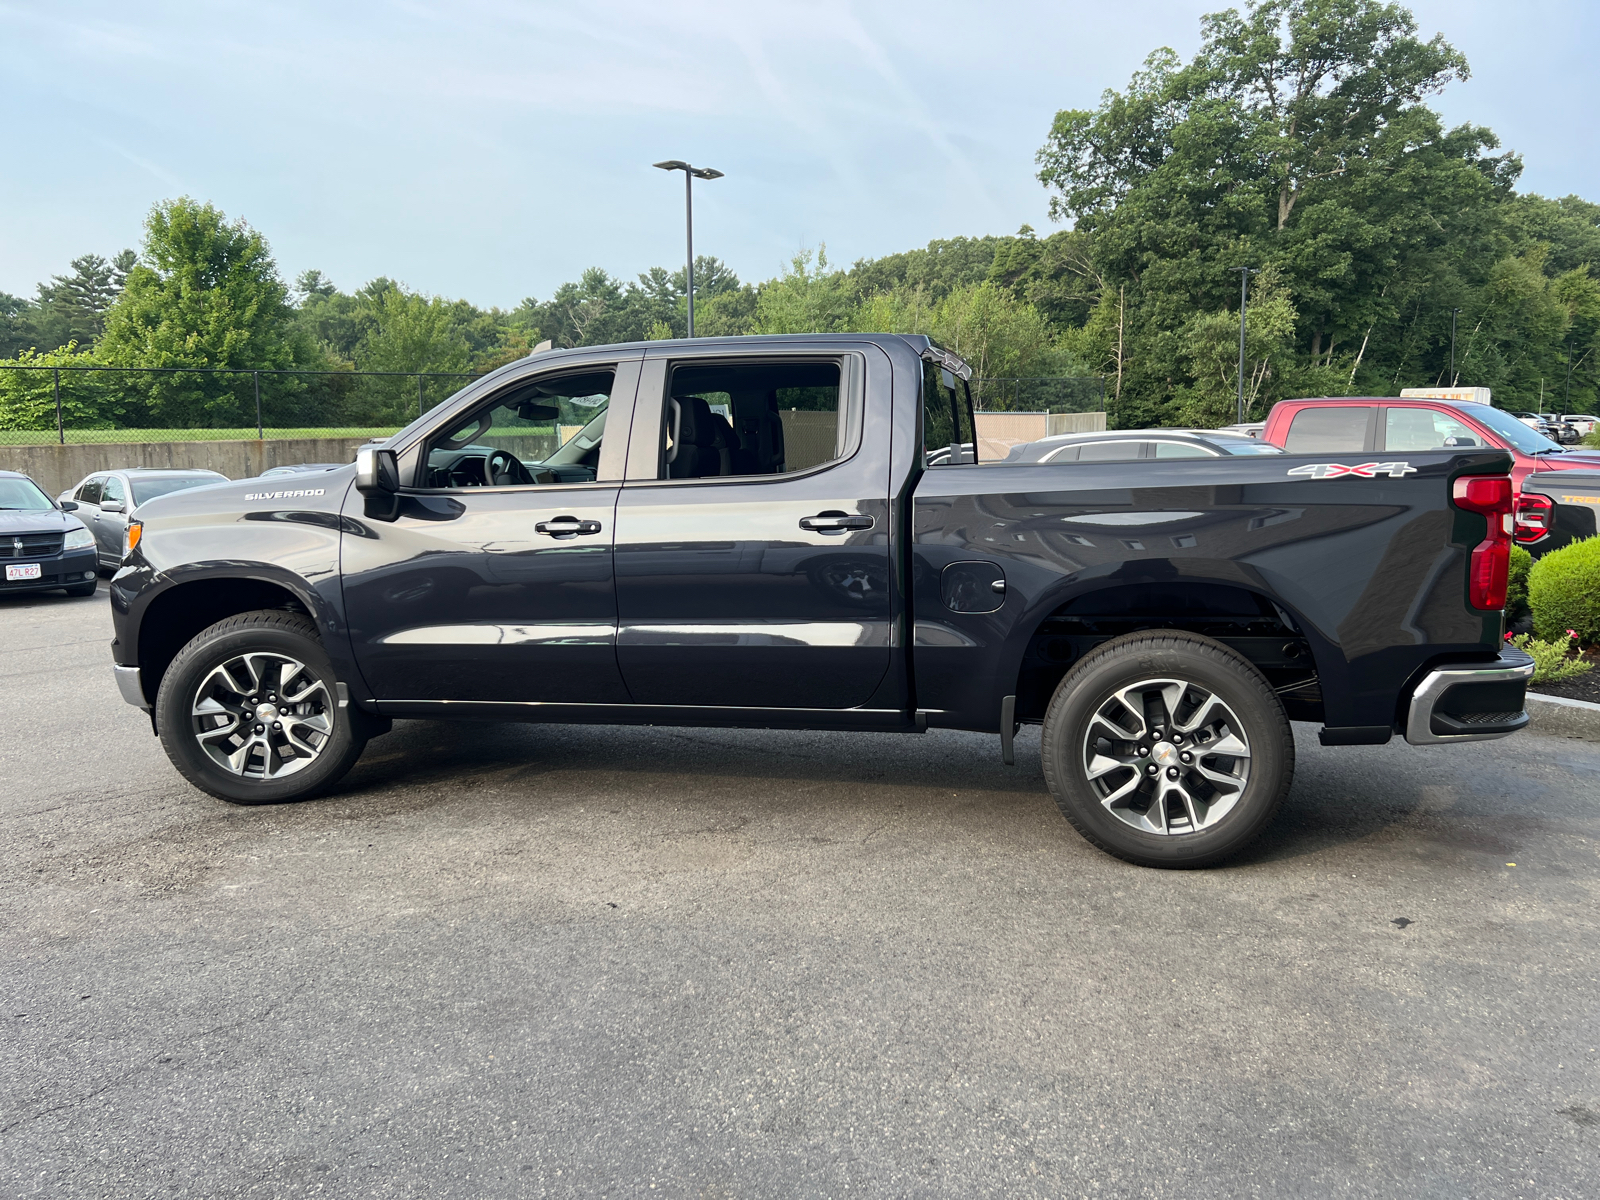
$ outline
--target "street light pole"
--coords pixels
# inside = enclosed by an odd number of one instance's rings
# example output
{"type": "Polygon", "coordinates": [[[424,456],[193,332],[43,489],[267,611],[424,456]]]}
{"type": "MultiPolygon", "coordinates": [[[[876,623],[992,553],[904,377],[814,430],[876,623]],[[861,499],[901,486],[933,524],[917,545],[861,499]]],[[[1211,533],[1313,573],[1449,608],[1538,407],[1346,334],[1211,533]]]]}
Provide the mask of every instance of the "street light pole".
{"type": "Polygon", "coordinates": [[[1253,269],[1246,267],[1240,267],[1241,279],[1241,305],[1239,349],[1237,412],[1237,424],[1244,424],[1246,419],[1244,387],[1244,378],[1246,358],[1246,321],[1248,278],[1249,274],[1254,273],[1253,269]]]}
{"type": "Polygon", "coordinates": [[[1573,343],[1569,340],[1566,368],[1566,379],[1564,387],[1562,413],[1563,418],[1568,414],[1570,403],[1570,384],[1572,365],[1572,355],[1573,343]]]}
{"type": "Polygon", "coordinates": [[[694,265],[692,199],[692,182],[695,177],[707,180],[723,177],[724,173],[711,168],[696,168],[681,160],[668,160],[652,164],[657,168],[670,171],[681,170],[685,173],[686,197],[686,232],[687,254],[686,277],[687,317],[686,337],[694,338],[694,265]]]}
{"type": "Polygon", "coordinates": [[[1458,385],[1458,377],[1456,371],[1456,360],[1455,356],[1456,342],[1457,316],[1461,310],[1458,306],[1452,309],[1450,362],[1451,388],[1458,385]]]}

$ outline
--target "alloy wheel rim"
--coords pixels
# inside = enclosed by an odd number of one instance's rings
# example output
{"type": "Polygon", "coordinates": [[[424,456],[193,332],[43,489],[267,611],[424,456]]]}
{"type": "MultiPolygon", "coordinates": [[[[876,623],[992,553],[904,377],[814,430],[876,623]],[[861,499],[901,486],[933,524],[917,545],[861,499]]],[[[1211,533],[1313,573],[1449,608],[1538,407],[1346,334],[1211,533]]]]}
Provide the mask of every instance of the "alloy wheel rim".
{"type": "Polygon", "coordinates": [[[1087,722],[1080,748],[1081,771],[1104,808],[1118,820],[1143,832],[1167,836],[1192,834],[1215,826],[1235,808],[1248,782],[1252,758],[1248,735],[1235,711],[1212,690],[1188,680],[1151,677],[1116,689],[1100,704],[1087,722]]]}
{"type": "Polygon", "coordinates": [[[281,779],[305,769],[321,755],[333,733],[333,705],[328,686],[302,662],[277,653],[259,652],[233,656],[210,671],[198,685],[191,707],[191,728],[197,743],[212,762],[235,776],[265,782],[281,779]]]}

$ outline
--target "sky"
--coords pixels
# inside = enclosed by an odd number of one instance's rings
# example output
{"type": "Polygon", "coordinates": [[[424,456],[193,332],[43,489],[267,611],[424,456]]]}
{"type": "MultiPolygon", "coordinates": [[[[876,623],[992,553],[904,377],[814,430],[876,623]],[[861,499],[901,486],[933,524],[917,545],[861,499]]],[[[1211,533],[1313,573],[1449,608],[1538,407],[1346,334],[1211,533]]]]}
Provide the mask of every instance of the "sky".
{"type": "MultiPolygon", "coordinates": [[[[11,115],[10,166],[0,178],[0,290],[24,296],[79,254],[138,247],[144,215],[160,199],[188,194],[247,220],[269,239],[285,281],[314,266],[347,291],[384,274],[415,290],[509,308],[597,265],[622,276],[683,262],[683,177],[650,167],[671,157],[722,170],[727,177],[695,186],[696,251],[718,256],[747,281],[772,277],[801,249],[823,246],[835,265],[924,245],[932,238],[1051,229],[1033,158],[1059,108],[1094,108],[1104,88],[1122,88],[1148,52],[1166,44],[1187,58],[1198,46],[1198,16],[1227,5],[1172,1],[963,3],[824,0],[505,0],[195,3],[0,2],[0,100],[11,115]]],[[[1419,0],[1411,5],[1424,35],[1440,32],[1469,58],[1473,75],[1432,100],[1449,122],[1487,125],[1524,158],[1523,189],[1600,200],[1600,136],[1595,119],[1592,64],[1600,47],[1600,5],[1590,0],[1419,0]]]]}

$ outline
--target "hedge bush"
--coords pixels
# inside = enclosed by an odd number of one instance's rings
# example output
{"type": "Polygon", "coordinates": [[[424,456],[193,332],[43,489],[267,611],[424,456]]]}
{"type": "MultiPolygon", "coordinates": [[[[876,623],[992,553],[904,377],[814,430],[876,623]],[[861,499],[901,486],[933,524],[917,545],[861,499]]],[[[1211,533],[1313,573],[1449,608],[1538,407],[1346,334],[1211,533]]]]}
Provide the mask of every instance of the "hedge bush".
{"type": "Polygon", "coordinates": [[[1528,588],[1528,576],[1533,563],[1533,558],[1530,552],[1519,546],[1513,546],[1510,551],[1505,612],[1505,619],[1507,627],[1513,627],[1529,615],[1528,588]]]}
{"type": "Polygon", "coordinates": [[[1534,563],[1528,577],[1528,598],[1533,617],[1535,633],[1542,640],[1555,641],[1573,630],[1583,646],[1600,645],[1600,535],[1573,543],[1547,554],[1534,563]]]}

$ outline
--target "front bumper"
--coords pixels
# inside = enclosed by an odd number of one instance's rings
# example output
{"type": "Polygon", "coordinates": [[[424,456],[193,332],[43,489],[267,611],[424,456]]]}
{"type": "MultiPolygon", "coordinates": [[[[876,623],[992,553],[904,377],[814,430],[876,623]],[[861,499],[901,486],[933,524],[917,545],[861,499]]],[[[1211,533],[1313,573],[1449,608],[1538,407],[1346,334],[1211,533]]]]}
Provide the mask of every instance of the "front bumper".
{"type": "Polygon", "coordinates": [[[122,697],[127,703],[148,711],[152,707],[143,694],[140,668],[132,666],[114,665],[113,669],[115,681],[122,697]]]}
{"type": "Polygon", "coordinates": [[[1523,651],[1509,647],[1502,651],[1494,664],[1449,666],[1429,672],[1416,687],[1409,704],[1405,734],[1408,743],[1419,745],[1495,740],[1524,728],[1531,720],[1525,710],[1525,691],[1536,669],[1532,658],[1523,651]]]}
{"type": "Polygon", "coordinates": [[[75,550],[59,555],[10,561],[37,563],[41,566],[40,579],[8,582],[4,579],[4,572],[0,570],[0,595],[60,589],[66,587],[80,586],[97,578],[99,564],[97,551],[93,548],[75,550]]]}

